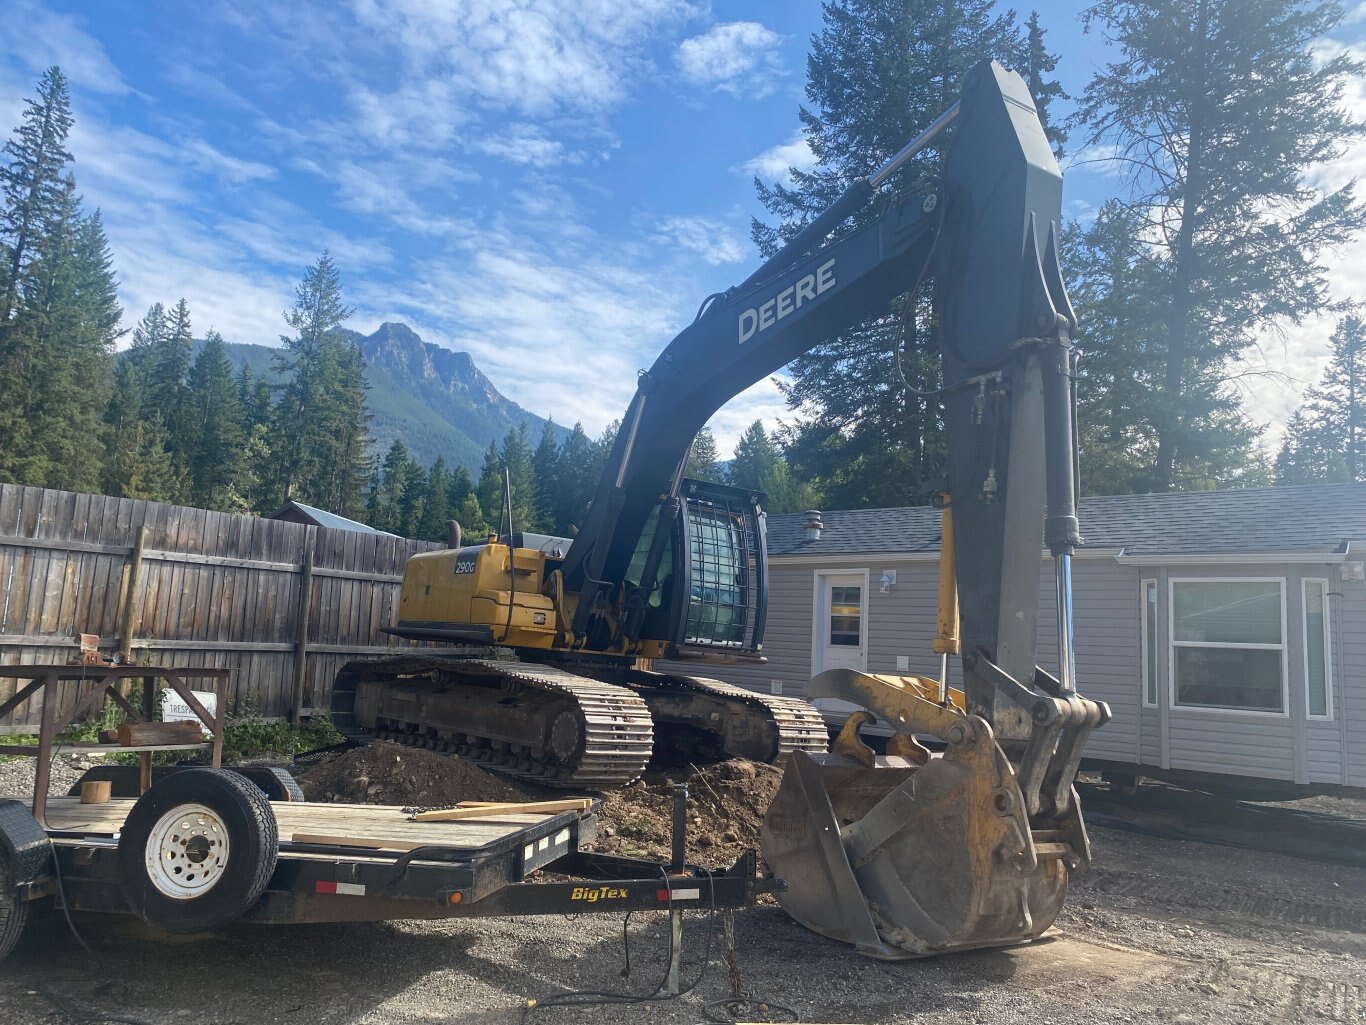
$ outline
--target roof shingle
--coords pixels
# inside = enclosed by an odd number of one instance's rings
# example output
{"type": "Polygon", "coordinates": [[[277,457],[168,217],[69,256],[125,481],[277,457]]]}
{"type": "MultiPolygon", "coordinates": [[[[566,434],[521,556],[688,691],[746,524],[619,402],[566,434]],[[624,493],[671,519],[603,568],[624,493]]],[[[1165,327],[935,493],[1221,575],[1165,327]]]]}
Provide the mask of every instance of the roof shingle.
{"type": "MultiPolygon", "coordinates": [[[[1345,542],[1366,540],[1366,483],[1196,492],[1087,497],[1080,499],[1078,514],[1086,547],[1144,555],[1327,553],[1341,551],[1345,542]]],[[[822,512],[823,531],[819,541],[805,540],[805,513],[774,515],[768,518],[768,550],[772,556],[931,553],[939,551],[939,511],[924,506],[895,508],[822,512]]]]}

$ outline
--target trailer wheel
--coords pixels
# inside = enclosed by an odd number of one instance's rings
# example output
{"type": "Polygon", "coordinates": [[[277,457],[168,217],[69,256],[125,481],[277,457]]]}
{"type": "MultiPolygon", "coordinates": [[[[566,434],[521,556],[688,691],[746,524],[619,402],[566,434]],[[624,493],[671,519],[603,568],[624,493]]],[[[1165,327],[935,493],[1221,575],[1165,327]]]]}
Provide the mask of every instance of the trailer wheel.
{"type": "Polygon", "coordinates": [[[12,857],[5,845],[0,844],[0,962],[4,961],[16,944],[25,926],[28,915],[28,901],[20,896],[15,865],[12,857]]]}
{"type": "Polygon", "coordinates": [[[210,931],[239,917],[258,901],[273,872],[278,852],[278,826],[264,792],[245,778],[225,770],[198,768],[181,770],[154,784],[135,804],[126,821],[119,841],[118,858],[125,894],[133,911],[150,923],[174,934],[210,931]]]}

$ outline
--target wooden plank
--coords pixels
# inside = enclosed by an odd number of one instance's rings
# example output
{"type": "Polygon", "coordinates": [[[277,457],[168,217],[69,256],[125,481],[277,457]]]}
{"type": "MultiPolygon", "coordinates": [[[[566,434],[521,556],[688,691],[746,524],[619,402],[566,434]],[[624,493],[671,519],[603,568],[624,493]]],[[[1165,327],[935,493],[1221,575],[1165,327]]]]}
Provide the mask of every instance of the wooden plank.
{"type": "Polygon", "coordinates": [[[410,817],[415,821],[453,821],[514,814],[545,813],[555,813],[567,811],[585,811],[592,807],[592,799],[562,799],[546,801],[498,804],[479,804],[475,806],[464,806],[451,809],[437,809],[415,813],[410,817]]]}
{"type": "Polygon", "coordinates": [[[137,745],[182,744],[196,744],[201,742],[201,723],[187,720],[175,722],[126,722],[118,725],[116,729],[119,744],[124,747],[137,745]]]}

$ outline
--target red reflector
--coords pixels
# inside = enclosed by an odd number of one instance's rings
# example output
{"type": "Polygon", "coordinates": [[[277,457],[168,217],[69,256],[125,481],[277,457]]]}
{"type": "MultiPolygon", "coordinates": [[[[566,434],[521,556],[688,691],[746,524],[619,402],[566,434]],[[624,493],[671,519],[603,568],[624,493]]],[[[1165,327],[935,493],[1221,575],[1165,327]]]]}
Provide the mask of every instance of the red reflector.
{"type": "Polygon", "coordinates": [[[315,885],[316,892],[334,894],[337,892],[338,884],[334,881],[318,881],[315,885]]]}
{"type": "Polygon", "coordinates": [[[659,901],[668,902],[670,899],[670,890],[661,889],[657,891],[657,898],[659,901]]]}

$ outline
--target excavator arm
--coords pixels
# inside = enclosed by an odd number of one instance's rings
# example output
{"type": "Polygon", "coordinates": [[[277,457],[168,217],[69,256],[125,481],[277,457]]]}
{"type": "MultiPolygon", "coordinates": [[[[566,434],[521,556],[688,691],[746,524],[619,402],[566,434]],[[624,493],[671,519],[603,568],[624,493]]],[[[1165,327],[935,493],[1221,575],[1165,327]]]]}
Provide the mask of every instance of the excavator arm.
{"type": "MultiPolygon", "coordinates": [[[[798,921],[874,957],[894,959],[1033,940],[1050,926],[1062,904],[1069,875],[1089,865],[1090,849],[1073,786],[1085,738],[1110,717],[1108,707],[1076,693],[1072,637],[1070,560],[1081,540],[1076,513],[1077,450],[1074,420],[1072,336],[1077,326],[1058,267],[1062,179],[1024,81],[993,62],[982,62],[967,76],[942,182],[942,220],[930,260],[940,345],[950,501],[945,535],[956,591],[964,686],[961,706],[919,680],[834,670],[812,679],[806,697],[837,697],[875,712],[897,730],[887,756],[877,757],[857,736],[860,712],[826,755],[793,754],[765,822],[764,859],[791,885],[778,899],[798,921]],[[1041,541],[1053,556],[1059,672],[1055,678],[1037,665],[1041,541]],[[917,753],[916,736],[939,738],[944,751],[931,759],[917,753]]],[[[952,585],[940,601],[952,608],[952,585]]]]}

